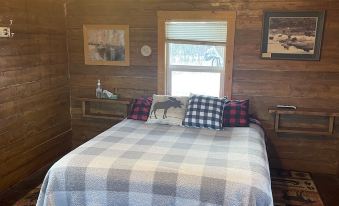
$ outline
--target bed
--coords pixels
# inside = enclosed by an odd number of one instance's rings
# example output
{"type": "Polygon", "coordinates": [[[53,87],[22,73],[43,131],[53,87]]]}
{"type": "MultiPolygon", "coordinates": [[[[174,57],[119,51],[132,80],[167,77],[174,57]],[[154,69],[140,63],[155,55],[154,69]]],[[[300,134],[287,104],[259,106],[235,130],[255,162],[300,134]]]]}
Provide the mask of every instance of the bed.
{"type": "Polygon", "coordinates": [[[252,124],[248,127],[236,127],[226,128],[221,131],[155,124],[150,124],[140,121],[126,119],[69,153],[53,165],[48,172],[44,180],[38,200],[37,206],[51,205],[156,205],[273,205],[270,177],[263,130],[259,126],[252,124]]]}

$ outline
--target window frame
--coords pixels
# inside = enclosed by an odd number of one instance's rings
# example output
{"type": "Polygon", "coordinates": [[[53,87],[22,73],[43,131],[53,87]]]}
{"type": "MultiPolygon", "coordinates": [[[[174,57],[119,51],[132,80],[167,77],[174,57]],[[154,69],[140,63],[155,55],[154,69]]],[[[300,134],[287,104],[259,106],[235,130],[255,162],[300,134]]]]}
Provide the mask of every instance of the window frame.
{"type": "MultiPolygon", "coordinates": [[[[158,94],[168,94],[170,90],[170,86],[167,81],[169,73],[167,70],[167,52],[166,30],[165,32],[166,27],[165,24],[169,21],[213,21],[217,20],[222,21],[227,21],[227,40],[225,50],[224,62],[224,66],[223,73],[221,73],[221,78],[224,82],[221,86],[220,91],[221,95],[225,95],[230,98],[232,94],[232,85],[233,63],[234,38],[235,30],[235,24],[236,12],[232,11],[220,11],[216,12],[210,11],[158,11],[158,59],[157,82],[157,90],[158,94]]],[[[185,68],[190,67],[188,66],[184,66],[185,68]]],[[[209,70],[208,72],[214,72],[209,70]]],[[[221,71],[217,71],[218,73],[221,71]]]]}

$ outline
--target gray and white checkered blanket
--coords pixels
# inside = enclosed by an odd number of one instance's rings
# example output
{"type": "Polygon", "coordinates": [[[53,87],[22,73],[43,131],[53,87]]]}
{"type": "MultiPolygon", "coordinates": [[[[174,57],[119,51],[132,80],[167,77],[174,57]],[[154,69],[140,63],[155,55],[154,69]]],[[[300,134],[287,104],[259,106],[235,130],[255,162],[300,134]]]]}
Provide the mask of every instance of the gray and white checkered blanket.
{"type": "Polygon", "coordinates": [[[244,128],[226,128],[222,131],[153,124],[147,124],[141,121],[129,120],[124,120],[71,152],[65,156],[52,166],[45,178],[39,197],[37,205],[54,205],[58,206],[75,205],[83,206],[110,205],[216,205],[273,205],[269,171],[263,131],[256,125],[244,128]]]}

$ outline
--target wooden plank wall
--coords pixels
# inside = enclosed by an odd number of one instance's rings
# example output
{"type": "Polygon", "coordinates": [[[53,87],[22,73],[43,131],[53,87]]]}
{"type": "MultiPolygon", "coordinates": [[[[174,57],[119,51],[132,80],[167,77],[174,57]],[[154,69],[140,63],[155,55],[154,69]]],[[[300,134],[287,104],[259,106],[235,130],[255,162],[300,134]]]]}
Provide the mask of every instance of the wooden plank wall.
{"type": "Polygon", "coordinates": [[[15,33],[14,39],[0,38],[0,160],[0,192],[23,179],[64,153],[70,148],[71,144],[69,101],[69,85],[68,74],[65,18],[63,1],[57,0],[0,0],[0,26],[8,26],[10,18],[14,20],[11,31],[15,33]]]}
{"type": "Polygon", "coordinates": [[[69,52],[69,65],[71,80],[71,105],[73,136],[74,145],[77,145],[91,138],[114,123],[81,118],[80,102],[75,98],[94,96],[96,79],[101,79],[104,87],[110,89],[121,88],[121,96],[136,96],[153,93],[156,89],[157,41],[157,20],[156,11],[161,10],[224,10],[237,11],[233,85],[233,97],[238,99],[249,98],[251,102],[251,111],[257,115],[264,122],[269,134],[268,142],[271,165],[277,167],[335,174],[339,171],[338,161],[339,155],[339,144],[338,137],[329,138],[294,135],[277,136],[272,132],[273,124],[273,116],[268,114],[267,107],[278,104],[291,104],[299,106],[339,109],[339,43],[338,39],[339,27],[339,2],[334,0],[237,0],[216,0],[212,1],[200,0],[72,0],[67,0],[67,25],[69,52]],[[324,34],[321,61],[303,61],[263,60],[259,58],[262,28],[262,15],[264,10],[326,10],[327,14],[324,34]],[[131,66],[127,67],[107,66],[84,66],[82,24],[130,24],[131,66]],[[142,57],[139,51],[143,43],[152,46],[153,54],[149,57],[142,57]],[[212,6],[211,2],[220,4],[216,7],[212,6]]]}

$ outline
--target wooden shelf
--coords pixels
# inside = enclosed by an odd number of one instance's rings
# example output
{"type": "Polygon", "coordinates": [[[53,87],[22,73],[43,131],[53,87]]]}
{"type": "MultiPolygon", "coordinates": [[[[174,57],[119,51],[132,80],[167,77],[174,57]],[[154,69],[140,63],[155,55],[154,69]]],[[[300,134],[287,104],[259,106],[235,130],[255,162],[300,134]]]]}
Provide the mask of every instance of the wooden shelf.
{"type": "Polygon", "coordinates": [[[94,102],[111,103],[116,103],[129,105],[130,103],[131,105],[132,99],[126,98],[122,98],[114,100],[115,99],[107,99],[91,98],[77,98],[80,100],[84,102],[94,102]]]}
{"type": "Polygon", "coordinates": [[[339,116],[339,111],[335,111],[327,109],[323,109],[319,110],[319,109],[306,108],[288,109],[284,108],[270,107],[269,109],[269,113],[289,114],[300,115],[320,116],[339,116]]]}
{"type": "Polygon", "coordinates": [[[310,128],[306,128],[290,127],[285,127],[281,128],[281,127],[275,132],[286,133],[291,133],[306,134],[311,133],[315,135],[329,135],[333,134],[328,131],[324,131],[316,129],[310,128]]]}
{"type": "Polygon", "coordinates": [[[275,114],[275,122],[274,129],[275,127],[275,132],[280,133],[296,133],[301,134],[320,135],[324,135],[328,136],[333,135],[334,131],[335,117],[339,116],[339,111],[335,111],[327,109],[302,108],[293,109],[279,108],[275,107],[271,107],[267,110],[271,113],[275,114]],[[328,117],[328,128],[327,130],[323,130],[315,128],[311,128],[291,127],[280,127],[280,116],[283,115],[292,115],[311,116],[324,117],[328,117]]]}
{"type": "MultiPolygon", "coordinates": [[[[104,119],[117,120],[122,120],[127,117],[129,110],[131,104],[133,99],[126,99],[128,98],[114,100],[108,99],[88,98],[79,98],[80,101],[82,101],[82,115],[83,117],[92,118],[104,119]],[[117,111],[114,113],[104,113],[97,111],[93,112],[92,110],[94,110],[98,108],[93,108],[92,109],[91,104],[98,104],[103,107],[106,105],[107,106],[118,107],[118,106],[122,107],[122,109],[117,111]]],[[[109,111],[105,110],[108,112],[113,112],[109,110],[109,111]]]]}
{"type": "Polygon", "coordinates": [[[83,114],[83,117],[93,118],[104,119],[119,120],[123,120],[126,116],[110,115],[101,114],[95,113],[91,113],[93,114],[83,114]]]}

